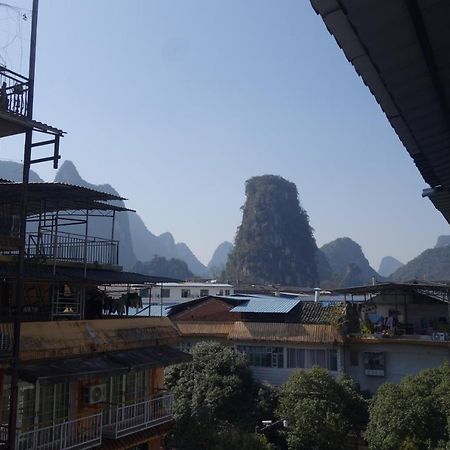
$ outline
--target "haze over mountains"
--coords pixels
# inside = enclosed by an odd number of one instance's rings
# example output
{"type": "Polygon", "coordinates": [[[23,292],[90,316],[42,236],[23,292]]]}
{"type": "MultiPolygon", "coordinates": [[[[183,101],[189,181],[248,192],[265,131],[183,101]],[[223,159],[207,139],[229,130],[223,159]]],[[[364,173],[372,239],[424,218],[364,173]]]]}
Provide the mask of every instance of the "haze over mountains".
{"type": "MultiPolygon", "coordinates": [[[[238,249],[239,259],[234,259],[235,268],[241,264],[245,274],[251,274],[250,267],[261,271],[254,281],[278,283],[271,274],[290,273],[289,280],[298,284],[303,284],[301,279],[295,280],[295,271],[299,270],[307,284],[313,285],[320,282],[321,287],[329,288],[367,284],[374,278],[378,281],[390,280],[403,282],[412,280],[435,281],[450,281],[450,235],[439,236],[434,248],[426,250],[404,265],[392,256],[387,256],[381,260],[378,274],[370,265],[359,244],[348,237],[339,238],[317,249],[313,235],[309,233],[308,214],[300,207],[303,224],[292,218],[292,205],[279,208],[283,198],[297,197],[297,191],[292,195],[282,189],[293,189],[290,183],[280,177],[269,176],[270,181],[281,186],[281,193],[270,192],[273,186],[263,195],[259,190],[261,183],[256,183],[256,191],[252,188],[253,204],[263,214],[257,219],[247,215],[245,228],[239,227],[240,245],[238,249]],[[314,257],[302,261],[305,251],[314,248],[314,257]],[[278,252],[278,257],[272,260],[266,268],[261,267],[274,252],[278,252]],[[261,242],[261,238],[266,241],[264,249],[255,251],[255,242],[261,242]],[[299,245],[303,250],[293,259],[292,251],[299,245]],[[292,236],[299,232],[294,244],[289,244],[292,236]],[[281,260],[289,261],[290,267],[282,267],[281,260]],[[299,257],[297,269],[291,264],[299,257]],[[285,227],[293,222],[298,224],[293,228],[285,227]],[[253,248],[253,257],[247,252],[253,248]],[[275,266],[268,267],[275,262],[275,266]]],[[[184,261],[194,276],[220,278],[230,255],[236,255],[236,249],[231,242],[225,241],[218,246],[207,267],[200,262],[185,243],[177,243],[171,233],[167,232],[157,236],[150,231],[136,212],[125,212],[116,215],[115,238],[120,241],[120,264],[129,271],[139,263],[149,262],[156,256],[184,261]]],[[[65,161],[56,174],[55,181],[78,185],[120,195],[110,184],[92,184],[83,179],[72,162],[65,161]]],[[[0,178],[19,182],[22,177],[22,164],[10,161],[0,161],[0,178]]],[[[108,219],[92,217],[90,221],[89,234],[110,239],[111,225],[108,219]]],[[[31,182],[43,182],[36,172],[30,171],[31,182]]],[[[76,228],[64,230],[77,232],[76,228]]],[[[124,202],[118,202],[122,207],[124,202]]]]}

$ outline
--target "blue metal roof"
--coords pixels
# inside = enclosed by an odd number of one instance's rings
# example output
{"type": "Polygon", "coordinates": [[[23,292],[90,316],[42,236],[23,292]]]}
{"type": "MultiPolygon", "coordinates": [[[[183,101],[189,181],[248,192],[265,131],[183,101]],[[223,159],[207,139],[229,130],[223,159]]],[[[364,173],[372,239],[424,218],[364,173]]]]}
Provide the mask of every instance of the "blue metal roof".
{"type": "Polygon", "coordinates": [[[289,298],[260,295],[251,295],[247,296],[239,296],[239,299],[244,301],[241,304],[231,309],[231,312],[256,313],[288,313],[297,305],[302,301],[298,298],[289,298]]]}

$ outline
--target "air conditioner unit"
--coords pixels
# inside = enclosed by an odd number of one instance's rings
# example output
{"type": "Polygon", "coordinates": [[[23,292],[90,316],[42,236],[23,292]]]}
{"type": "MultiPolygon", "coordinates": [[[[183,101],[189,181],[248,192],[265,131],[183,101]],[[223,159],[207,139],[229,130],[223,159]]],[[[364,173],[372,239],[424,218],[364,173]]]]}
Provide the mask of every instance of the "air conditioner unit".
{"type": "Polygon", "coordinates": [[[85,402],[90,405],[102,402],[105,402],[107,397],[107,388],[105,384],[100,384],[98,385],[92,385],[87,387],[85,393],[85,402]]]}

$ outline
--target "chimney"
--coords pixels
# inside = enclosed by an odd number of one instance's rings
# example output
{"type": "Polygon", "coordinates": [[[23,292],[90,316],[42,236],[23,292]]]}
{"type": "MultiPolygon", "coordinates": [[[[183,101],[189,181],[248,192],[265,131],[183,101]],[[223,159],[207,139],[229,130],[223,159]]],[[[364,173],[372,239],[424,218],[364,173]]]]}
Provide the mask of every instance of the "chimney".
{"type": "Polygon", "coordinates": [[[320,299],[320,293],[321,289],[319,288],[314,288],[314,299],[315,303],[318,303],[320,299]]]}

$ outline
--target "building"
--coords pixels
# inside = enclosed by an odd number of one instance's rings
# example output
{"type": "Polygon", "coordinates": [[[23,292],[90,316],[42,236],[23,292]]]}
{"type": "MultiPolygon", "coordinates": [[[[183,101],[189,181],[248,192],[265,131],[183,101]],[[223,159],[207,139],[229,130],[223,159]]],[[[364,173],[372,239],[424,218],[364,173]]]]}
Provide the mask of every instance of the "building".
{"type": "MultiPolygon", "coordinates": [[[[163,371],[165,366],[190,359],[184,353],[174,350],[179,334],[170,321],[164,318],[130,318],[111,315],[106,305],[109,297],[104,293],[107,286],[130,286],[136,283],[148,287],[169,279],[124,272],[118,264],[120,244],[114,237],[114,215],[126,209],[109,203],[119,197],[82,187],[53,183],[30,183],[28,187],[27,218],[27,244],[25,248],[24,293],[21,304],[20,364],[18,368],[18,404],[15,442],[18,449],[76,448],[81,449],[103,446],[107,448],[134,448],[138,445],[151,449],[159,449],[164,435],[172,424],[172,395],[163,391],[163,371]],[[111,239],[100,238],[89,235],[90,218],[99,216],[111,223],[111,239]]],[[[0,326],[0,396],[2,407],[0,419],[0,439],[7,440],[11,383],[11,360],[14,343],[14,329],[11,319],[17,311],[15,293],[17,277],[16,264],[18,253],[10,241],[15,239],[15,215],[19,206],[17,193],[22,188],[19,183],[1,182],[0,187],[0,200],[2,231],[0,250],[1,289],[0,294],[1,321],[0,326]]]]}
{"type": "Polygon", "coordinates": [[[161,300],[165,306],[188,301],[199,298],[211,295],[224,296],[234,295],[234,289],[232,285],[228,284],[191,282],[179,283],[171,282],[173,283],[163,283],[153,289],[150,293],[149,297],[151,302],[160,304],[161,300]]]}
{"type": "Polygon", "coordinates": [[[328,369],[333,375],[348,374],[358,382],[363,389],[374,393],[383,382],[399,382],[404,376],[417,373],[425,369],[439,366],[446,361],[450,361],[450,306],[448,298],[450,286],[400,283],[383,283],[373,285],[337,290],[331,295],[322,295],[315,301],[308,297],[285,298],[254,295],[237,295],[228,297],[212,296],[173,306],[168,315],[178,329],[182,337],[178,347],[188,352],[197,342],[207,339],[214,339],[245,353],[255,378],[277,386],[285,382],[294,369],[307,369],[317,365],[328,369]]]}
{"type": "Polygon", "coordinates": [[[358,381],[362,388],[374,392],[383,382],[399,382],[404,376],[418,373],[422,370],[439,366],[445,361],[450,362],[450,306],[448,296],[450,286],[434,284],[430,285],[414,283],[384,283],[371,286],[365,286],[340,290],[349,300],[347,336],[344,347],[344,371],[358,381]],[[351,295],[365,296],[365,301],[352,302],[351,295]]]}
{"type": "Polygon", "coordinates": [[[344,338],[338,327],[344,318],[345,306],[341,304],[331,305],[327,307],[313,301],[303,301],[301,297],[293,298],[274,297],[255,295],[236,295],[227,297],[211,296],[176,305],[169,311],[168,316],[176,326],[182,338],[177,348],[187,352],[199,341],[213,339],[232,346],[246,355],[253,374],[257,380],[278,386],[284,383],[295,369],[301,368],[306,369],[317,365],[326,368],[336,375],[342,371],[343,345],[344,338]]]}
{"type": "Polygon", "coordinates": [[[25,137],[23,183],[0,180],[0,448],[14,450],[87,449],[91,448],[160,450],[165,433],[173,425],[171,393],[164,392],[164,367],[189,360],[190,356],[174,349],[180,334],[167,318],[123,318],[125,304],[137,307],[137,296],[129,290],[132,283],[150,287],[162,282],[178,281],[162,277],[150,277],[122,271],[118,263],[120,244],[114,237],[115,214],[127,210],[112,203],[121,197],[86,188],[59,183],[29,183],[30,165],[48,161],[58,168],[60,139],[64,134],[61,130],[33,120],[34,78],[38,1],[34,0],[32,13],[29,76],[25,77],[0,65],[0,138],[23,133],[25,137]],[[110,221],[112,234],[108,238],[92,235],[93,221],[110,221]],[[127,286],[117,304],[111,303],[105,288],[114,285],[127,286]],[[51,147],[51,156],[34,156],[35,147],[51,147]]]}

